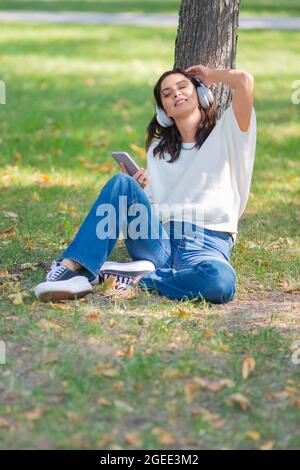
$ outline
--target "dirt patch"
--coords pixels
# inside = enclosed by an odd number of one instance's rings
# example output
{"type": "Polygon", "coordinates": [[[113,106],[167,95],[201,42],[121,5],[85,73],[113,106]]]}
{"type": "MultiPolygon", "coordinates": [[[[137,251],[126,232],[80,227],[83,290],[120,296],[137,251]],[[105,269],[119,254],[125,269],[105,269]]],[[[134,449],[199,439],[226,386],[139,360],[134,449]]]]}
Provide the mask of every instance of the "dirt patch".
{"type": "Polygon", "coordinates": [[[237,297],[231,302],[227,304],[219,306],[217,309],[220,315],[216,316],[216,321],[222,323],[222,326],[232,329],[250,330],[262,327],[272,326],[280,329],[282,334],[290,334],[297,335],[300,339],[300,299],[299,295],[290,293],[283,293],[279,291],[272,292],[256,293],[249,294],[247,299],[243,294],[242,298],[237,297]]]}

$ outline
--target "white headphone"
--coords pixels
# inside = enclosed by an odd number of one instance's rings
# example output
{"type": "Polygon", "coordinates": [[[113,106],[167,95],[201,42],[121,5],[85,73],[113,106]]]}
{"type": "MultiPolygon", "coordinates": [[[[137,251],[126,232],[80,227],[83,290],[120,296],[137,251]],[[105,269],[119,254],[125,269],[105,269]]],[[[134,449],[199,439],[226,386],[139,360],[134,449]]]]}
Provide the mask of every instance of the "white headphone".
{"type": "MultiPolygon", "coordinates": [[[[197,92],[199,101],[202,107],[205,109],[209,108],[213,103],[214,99],[213,95],[210,89],[196,78],[195,79],[199,84],[197,87],[197,92]]],[[[174,120],[168,116],[164,110],[156,104],[156,118],[158,123],[163,127],[170,127],[175,124],[174,120]]]]}

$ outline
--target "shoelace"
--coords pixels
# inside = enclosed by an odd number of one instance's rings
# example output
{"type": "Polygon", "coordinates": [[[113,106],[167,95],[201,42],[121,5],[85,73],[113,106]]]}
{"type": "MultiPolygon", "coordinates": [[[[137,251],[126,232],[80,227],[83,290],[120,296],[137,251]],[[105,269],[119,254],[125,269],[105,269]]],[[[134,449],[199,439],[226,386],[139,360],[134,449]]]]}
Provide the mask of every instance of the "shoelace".
{"type": "Polygon", "coordinates": [[[50,272],[47,274],[46,279],[48,281],[54,281],[67,269],[69,269],[66,266],[58,264],[56,261],[53,261],[52,263],[50,272]]]}
{"type": "Polygon", "coordinates": [[[109,273],[103,272],[105,273],[101,273],[102,280],[105,281],[107,280],[109,276],[113,276],[116,280],[115,287],[113,287],[117,290],[125,289],[126,288],[132,283],[133,279],[132,277],[123,275],[114,275],[109,273]]]}

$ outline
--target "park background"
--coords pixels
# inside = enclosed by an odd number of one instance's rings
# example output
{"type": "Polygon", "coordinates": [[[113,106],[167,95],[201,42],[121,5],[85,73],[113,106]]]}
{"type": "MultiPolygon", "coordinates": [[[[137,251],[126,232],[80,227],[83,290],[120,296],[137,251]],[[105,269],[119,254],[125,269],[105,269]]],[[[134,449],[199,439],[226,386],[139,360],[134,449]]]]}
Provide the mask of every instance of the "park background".
{"type": "MultiPolygon", "coordinates": [[[[235,301],[223,306],[185,301],[180,303],[152,294],[104,298],[99,289],[84,299],[72,302],[43,304],[35,300],[32,289],[45,275],[53,258],[70,242],[90,206],[107,180],[118,170],[111,158],[111,151],[122,149],[132,154],[140,164],[145,164],[145,130],[154,113],[153,86],[162,72],[173,67],[176,28],[117,25],[96,25],[13,23],[0,21],[0,79],[6,82],[6,105],[0,105],[0,194],[1,298],[0,339],[6,343],[6,364],[0,365],[0,448],[108,448],[112,449],[155,448],[299,448],[299,383],[300,367],[293,358],[299,340],[299,165],[300,105],[292,103],[293,83],[300,78],[300,32],[295,30],[239,30],[237,67],[249,71],[255,78],[255,106],[258,128],[256,158],[248,206],[240,222],[237,242],[233,250],[232,263],[238,275],[238,289],[235,301]]],[[[178,13],[180,1],[61,1],[1,1],[0,10],[67,10],[109,12],[178,13]]],[[[298,1],[245,1],[241,5],[241,16],[277,16],[300,17],[300,6],[298,1]]],[[[110,259],[125,260],[127,256],[121,240],[110,259]]]]}

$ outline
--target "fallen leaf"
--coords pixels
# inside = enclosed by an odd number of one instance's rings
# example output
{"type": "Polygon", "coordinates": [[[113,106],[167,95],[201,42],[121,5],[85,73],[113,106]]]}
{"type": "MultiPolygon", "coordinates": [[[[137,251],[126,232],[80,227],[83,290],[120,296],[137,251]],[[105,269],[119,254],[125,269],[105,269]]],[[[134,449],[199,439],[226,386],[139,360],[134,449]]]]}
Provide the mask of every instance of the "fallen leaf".
{"type": "Polygon", "coordinates": [[[50,177],[49,179],[49,175],[45,174],[39,174],[41,175],[37,175],[37,177],[36,181],[38,184],[42,184],[42,185],[46,183],[49,183],[50,177]]]}
{"type": "Polygon", "coordinates": [[[36,420],[40,418],[42,415],[44,411],[40,408],[37,408],[31,411],[27,411],[29,412],[24,413],[25,418],[30,421],[36,420]]]}
{"type": "Polygon", "coordinates": [[[119,376],[119,371],[115,369],[111,368],[104,368],[106,367],[101,365],[96,367],[96,372],[101,374],[105,376],[106,377],[113,378],[119,376]]]}
{"type": "Polygon", "coordinates": [[[219,429],[223,427],[226,424],[224,419],[221,418],[218,414],[214,414],[212,413],[208,410],[204,408],[199,408],[192,410],[192,415],[195,416],[200,415],[204,421],[212,425],[215,429],[219,429]]]}
{"type": "Polygon", "coordinates": [[[146,152],[144,147],[141,147],[135,144],[129,144],[130,148],[135,152],[144,160],[146,160],[147,159],[146,152]]]}
{"type": "Polygon", "coordinates": [[[99,449],[106,447],[109,442],[118,434],[119,430],[117,428],[113,428],[109,433],[105,435],[100,437],[98,444],[98,448],[101,448],[99,449]]]}
{"type": "Polygon", "coordinates": [[[117,351],[116,354],[117,357],[133,357],[134,355],[134,347],[135,346],[131,345],[125,350],[123,351],[117,351]]]}
{"type": "Polygon", "coordinates": [[[123,381],[120,380],[112,384],[112,390],[118,392],[124,391],[125,387],[125,385],[123,381]]]}
{"type": "Polygon", "coordinates": [[[268,392],[266,395],[267,398],[270,399],[280,399],[278,400],[286,399],[290,397],[290,395],[289,391],[285,390],[281,390],[283,391],[273,392],[268,392]]]}
{"type": "Polygon", "coordinates": [[[4,218],[5,217],[14,219],[18,218],[18,214],[14,213],[16,212],[7,211],[3,211],[4,218]]]}
{"type": "Polygon", "coordinates": [[[121,109],[126,105],[130,104],[130,101],[128,99],[124,98],[121,98],[123,99],[119,99],[113,106],[112,104],[112,109],[116,110],[120,110],[121,109]]]}
{"type": "Polygon", "coordinates": [[[70,422],[77,422],[81,423],[83,422],[83,418],[76,413],[72,411],[66,411],[66,413],[67,417],[70,422]]]}
{"type": "Polygon", "coordinates": [[[60,330],[64,327],[60,325],[59,324],[52,320],[51,320],[42,319],[38,321],[38,324],[39,326],[48,330],[51,329],[60,330]]]}
{"type": "Polygon", "coordinates": [[[141,437],[139,433],[135,432],[127,432],[129,433],[125,433],[124,438],[127,443],[135,447],[137,447],[141,445],[141,437]]]}
{"type": "Polygon", "coordinates": [[[41,358],[40,363],[45,365],[46,364],[50,363],[57,362],[60,358],[59,354],[54,352],[44,356],[41,358]]]}
{"type": "Polygon", "coordinates": [[[249,401],[246,397],[239,393],[237,393],[229,396],[226,401],[229,405],[230,404],[238,405],[241,410],[245,411],[251,408],[251,405],[249,401]]]}
{"type": "Polygon", "coordinates": [[[98,404],[102,406],[108,406],[112,403],[109,400],[104,397],[100,397],[98,400],[98,404]]]}
{"type": "Polygon", "coordinates": [[[255,360],[252,356],[248,356],[244,359],[242,367],[242,376],[244,380],[246,380],[251,372],[255,369],[255,360]]]}
{"type": "Polygon", "coordinates": [[[180,371],[178,369],[174,368],[168,368],[163,371],[163,377],[172,378],[176,378],[181,376],[182,375],[180,371]]]}
{"type": "Polygon", "coordinates": [[[204,335],[206,337],[211,338],[209,337],[214,337],[215,335],[215,333],[211,330],[205,330],[204,335]]]}
{"type": "Polygon", "coordinates": [[[274,441],[268,441],[259,448],[261,450],[272,450],[274,445],[274,441]]]}
{"type": "Polygon", "coordinates": [[[176,439],[174,435],[158,427],[154,427],[151,432],[157,437],[160,443],[161,444],[166,445],[170,445],[176,443],[176,439]]]}
{"type": "Polygon", "coordinates": [[[173,311],[172,313],[176,316],[180,318],[182,318],[187,319],[189,316],[189,311],[181,307],[176,307],[173,311]]]}
{"type": "Polygon", "coordinates": [[[5,418],[0,416],[0,428],[8,428],[10,427],[10,423],[9,420],[8,420],[5,418]]]}
{"type": "Polygon", "coordinates": [[[128,412],[131,413],[134,411],[134,408],[127,403],[123,401],[119,400],[114,400],[113,402],[116,407],[122,411],[128,412]]]}
{"type": "Polygon", "coordinates": [[[37,270],[38,264],[37,262],[31,263],[27,262],[29,263],[25,263],[21,264],[20,269],[23,270],[28,269],[37,270]]]}
{"type": "Polygon", "coordinates": [[[230,379],[222,379],[218,381],[214,382],[209,380],[196,377],[192,380],[201,387],[215,393],[225,388],[231,388],[235,386],[235,383],[230,379]]]}
{"type": "Polygon", "coordinates": [[[99,322],[99,315],[95,313],[91,314],[90,313],[87,317],[88,320],[94,322],[99,322]]]}
{"type": "Polygon", "coordinates": [[[23,303],[23,299],[22,294],[23,293],[19,292],[15,294],[11,294],[7,296],[12,302],[13,304],[18,305],[22,304],[23,303]]]}
{"type": "Polygon", "coordinates": [[[291,283],[291,282],[284,280],[280,281],[278,281],[277,284],[283,291],[287,293],[291,293],[300,294],[300,283],[296,281],[291,283]]]}
{"type": "Polygon", "coordinates": [[[247,433],[246,436],[254,441],[258,441],[260,438],[260,433],[256,431],[251,431],[247,433]]]}

